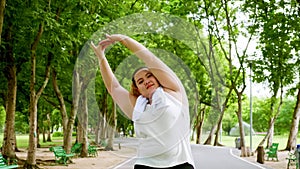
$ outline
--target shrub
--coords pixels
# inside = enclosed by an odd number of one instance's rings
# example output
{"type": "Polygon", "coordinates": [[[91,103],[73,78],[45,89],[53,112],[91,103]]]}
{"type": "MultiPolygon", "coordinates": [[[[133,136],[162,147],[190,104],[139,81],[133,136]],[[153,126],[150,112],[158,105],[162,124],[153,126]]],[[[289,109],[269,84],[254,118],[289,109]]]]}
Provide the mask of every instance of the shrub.
{"type": "Polygon", "coordinates": [[[61,132],[54,132],[52,135],[52,137],[63,137],[63,133],[61,132]]]}

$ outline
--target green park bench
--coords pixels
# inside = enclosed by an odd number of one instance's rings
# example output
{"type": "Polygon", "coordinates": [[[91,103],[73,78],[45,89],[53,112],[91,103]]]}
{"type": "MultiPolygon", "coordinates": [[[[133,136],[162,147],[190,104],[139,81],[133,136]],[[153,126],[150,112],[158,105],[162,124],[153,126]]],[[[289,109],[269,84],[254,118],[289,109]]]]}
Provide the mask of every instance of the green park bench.
{"type": "Polygon", "coordinates": [[[54,152],[55,157],[55,161],[58,163],[62,163],[66,165],[67,165],[67,162],[70,161],[71,157],[75,156],[74,155],[73,153],[69,154],[66,153],[62,146],[53,146],[55,147],[50,147],[49,150],[53,152],[54,152]]]}
{"type": "Polygon", "coordinates": [[[299,158],[297,154],[299,152],[296,151],[294,152],[290,152],[288,153],[288,157],[286,159],[288,160],[287,169],[289,169],[290,166],[295,165],[296,167],[296,169],[299,169],[299,164],[298,163],[299,159],[297,158],[299,158]]]}
{"type": "Polygon", "coordinates": [[[7,169],[18,168],[18,165],[17,164],[7,165],[7,161],[2,155],[1,153],[0,155],[0,169],[7,169]]]}
{"type": "MultiPolygon", "coordinates": [[[[98,156],[97,150],[97,146],[95,146],[88,144],[88,155],[90,156],[94,156],[94,157],[98,156]]],[[[71,151],[71,152],[77,154],[78,156],[81,152],[82,148],[82,143],[76,143],[72,146],[71,151]]]]}
{"type": "Polygon", "coordinates": [[[81,153],[82,145],[81,143],[76,143],[72,146],[71,151],[71,153],[73,153],[77,155],[77,156],[81,153]]]}
{"type": "Polygon", "coordinates": [[[267,149],[266,153],[267,157],[267,159],[268,161],[270,157],[272,159],[272,161],[275,157],[278,162],[278,156],[277,151],[278,153],[278,147],[279,143],[274,143],[270,146],[271,147],[267,149]]]}
{"type": "Polygon", "coordinates": [[[97,147],[98,146],[88,145],[88,154],[95,157],[98,156],[97,147]]]}

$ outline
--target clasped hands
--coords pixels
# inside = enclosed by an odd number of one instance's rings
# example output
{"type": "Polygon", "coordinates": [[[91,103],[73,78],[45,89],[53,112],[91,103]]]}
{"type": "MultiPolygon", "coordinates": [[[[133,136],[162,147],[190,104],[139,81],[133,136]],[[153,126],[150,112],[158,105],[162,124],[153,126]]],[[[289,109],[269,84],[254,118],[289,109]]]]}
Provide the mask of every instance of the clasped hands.
{"type": "Polygon", "coordinates": [[[104,53],[106,48],[110,45],[123,40],[127,38],[127,36],[119,34],[115,34],[111,35],[106,34],[106,39],[100,41],[97,46],[92,42],[91,41],[91,45],[95,53],[100,60],[104,58],[104,53]]]}

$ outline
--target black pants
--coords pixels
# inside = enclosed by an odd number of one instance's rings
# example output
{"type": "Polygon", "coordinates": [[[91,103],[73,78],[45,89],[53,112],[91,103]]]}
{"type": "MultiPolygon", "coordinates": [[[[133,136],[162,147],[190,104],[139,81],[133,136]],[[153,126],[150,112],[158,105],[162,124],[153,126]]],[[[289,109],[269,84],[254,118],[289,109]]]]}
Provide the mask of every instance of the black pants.
{"type": "MultiPolygon", "coordinates": [[[[185,164],[181,164],[176,166],[165,168],[163,169],[194,169],[193,166],[188,163],[183,163],[185,164]]],[[[156,168],[140,165],[136,165],[135,164],[134,169],[162,169],[160,168],[156,168]]]]}

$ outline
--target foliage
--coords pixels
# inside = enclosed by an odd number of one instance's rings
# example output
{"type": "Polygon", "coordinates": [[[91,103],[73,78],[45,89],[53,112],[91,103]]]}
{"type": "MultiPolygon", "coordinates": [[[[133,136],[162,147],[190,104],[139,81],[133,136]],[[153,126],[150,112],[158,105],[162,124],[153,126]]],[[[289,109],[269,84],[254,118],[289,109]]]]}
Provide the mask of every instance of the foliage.
{"type": "Polygon", "coordinates": [[[63,133],[58,131],[56,133],[55,131],[52,135],[52,137],[63,137],[63,133]]]}
{"type": "Polygon", "coordinates": [[[284,101],[281,111],[281,112],[278,118],[275,123],[275,133],[278,135],[285,135],[289,134],[290,127],[291,127],[290,125],[292,121],[292,118],[291,118],[293,114],[294,108],[296,101],[295,99],[286,98],[284,101]]]}
{"type": "MultiPolygon", "coordinates": [[[[63,132],[57,131],[53,133],[52,136],[53,137],[63,137],[63,132]]],[[[74,132],[73,131],[72,136],[76,136],[76,132],[74,132]]]]}
{"type": "Polygon", "coordinates": [[[4,107],[2,106],[0,106],[0,131],[2,132],[4,128],[5,120],[5,116],[6,116],[4,107]]]}
{"type": "Polygon", "coordinates": [[[28,134],[29,128],[29,120],[27,115],[22,112],[16,111],[15,118],[15,129],[16,133],[21,134],[28,134]]]}

